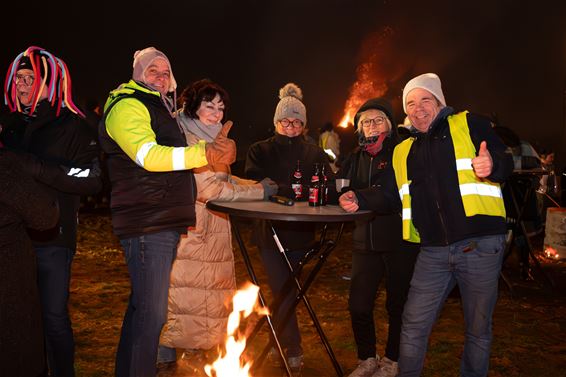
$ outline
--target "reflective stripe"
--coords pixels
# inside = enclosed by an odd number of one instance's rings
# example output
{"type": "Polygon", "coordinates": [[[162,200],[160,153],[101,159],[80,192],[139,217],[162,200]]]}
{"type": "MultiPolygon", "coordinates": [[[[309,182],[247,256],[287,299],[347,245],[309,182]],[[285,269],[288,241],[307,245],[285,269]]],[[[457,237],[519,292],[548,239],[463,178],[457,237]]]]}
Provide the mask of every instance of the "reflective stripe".
{"type": "Polygon", "coordinates": [[[90,170],[91,169],[83,169],[85,170],[78,168],[71,168],[69,172],[67,174],[68,176],[81,177],[79,178],[87,177],[89,176],[90,170]]]}
{"type": "Polygon", "coordinates": [[[153,146],[157,145],[157,143],[155,142],[150,142],[141,146],[139,150],[136,155],[136,162],[139,166],[144,167],[144,161],[150,150],[153,146]]]}
{"type": "Polygon", "coordinates": [[[456,166],[458,171],[465,170],[473,170],[472,161],[472,159],[468,158],[463,158],[461,159],[457,159],[456,162],[456,166]]]}
{"type": "Polygon", "coordinates": [[[464,184],[460,185],[460,191],[462,196],[469,195],[491,196],[494,197],[502,198],[502,194],[501,189],[497,186],[487,184],[475,183],[464,184]]]}
{"type": "Polygon", "coordinates": [[[336,155],[334,153],[331,149],[324,149],[324,151],[326,154],[334,159],[336,159],[336,155]]]}
{"type": "Polygon", "coordinates": [[[402,220],[411,220],[411,208],[404,208],[402,211],[402,220]]]}
{"type": "Polygon", "coordinates": [[[175,171],[180,170],[185,170],[185,148],[183,147],[177,147],[173,149],[172,157],[173,167],[174,172],[175,171]]]}
{"type": "Polygon", "coordinates": [[[399,194],[402,201],[404,195],[408,195],[410,194],[409,189],[409,184],[406,183],[402,185],[400,191],[399,189],[399,194]]]}

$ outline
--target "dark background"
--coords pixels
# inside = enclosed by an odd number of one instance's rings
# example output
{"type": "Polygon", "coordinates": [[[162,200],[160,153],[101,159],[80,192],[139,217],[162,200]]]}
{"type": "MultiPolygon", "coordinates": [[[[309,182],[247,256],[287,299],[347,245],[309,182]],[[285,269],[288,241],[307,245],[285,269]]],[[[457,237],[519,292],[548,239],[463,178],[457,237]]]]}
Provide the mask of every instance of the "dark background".
{"type": "MultiPolygon", "coordinates": [[[[31,44],[44,47],[67,62],[74,82],[74,98],[79,103],[95,99],[103,103],[108,92],[131,77],[133,52],[152,45],[168,54],[179,86],[178,93],[191,81],[207,77],[223,85],[233,98],[229,117],[235,121],[232,136],[237,140],[241,158],[250,143],[268,136],[273,132],[273,113],[278,100],[278,90],[288,81],[296,82],[303,90],[308,114],[308,126],[316,137],[316,129],[329,120],[338,123],[342,117],[351,86],[357,79],[357,68],[364,62],[370,62],[370,78],[394,104],[397,119],[400,124],[404,117],[400,99],[403,86],[409,78],[425,72],[436,72],[441,78],[448,105],[488,115],[496,114],[500,123],[515,130],[521,138],[556,151],[560,166],[566,165],[566,22],[564,1],[363,1],[329,0],[247,1],[243,0],[123,1],[73,2],[63,0],[58,2],[12,2],[2,5],[2,47],[0,51],[0,68],[2,76],[13,58],[31,44]]],[[[350,148],[347,139],[342,148],[350,148]]]]}

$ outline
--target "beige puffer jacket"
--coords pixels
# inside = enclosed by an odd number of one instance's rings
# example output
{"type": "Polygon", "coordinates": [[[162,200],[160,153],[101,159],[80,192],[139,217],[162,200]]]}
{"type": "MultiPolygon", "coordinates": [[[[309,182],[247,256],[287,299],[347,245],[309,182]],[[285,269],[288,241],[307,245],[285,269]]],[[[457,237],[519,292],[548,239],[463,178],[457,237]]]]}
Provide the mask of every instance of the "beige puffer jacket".
{"type": "Polygon", "coordinates": [[[235,272],[230,223],[227,215],[211,211],[205,208],[207,200],[237,201],[250,200],[263,200],[264,193],[262,185],[254,181],[246,180],[220,172],[215,172],[208,166],[194,171],[197,187],[196,214],[196,227],[189,229],[186,235],[182,235],[177,252],[177,257],[172,268],[169,294],[167,322],[162,332],[160,344],[170,347],[186,349],[209,349],[225,341],[227,320],[230,312],[231,299],[236,289],[235,272]]]}

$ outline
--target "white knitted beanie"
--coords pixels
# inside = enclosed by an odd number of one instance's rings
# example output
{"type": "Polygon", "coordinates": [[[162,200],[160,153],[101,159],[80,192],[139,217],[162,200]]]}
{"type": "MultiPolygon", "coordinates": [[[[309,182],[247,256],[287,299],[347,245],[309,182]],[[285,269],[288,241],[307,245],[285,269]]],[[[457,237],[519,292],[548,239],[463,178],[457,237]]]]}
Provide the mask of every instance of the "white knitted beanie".
{"type": "Polygon", "coordinates": [[[279,121],[285,118],[294,118],[299,119],[303,122],[303,126],[305,126],[307,122],[306,112],[306,108],[302,101],[303,98],[301,89],[295,83],[289,83],[279,90],[279,96],[280,100],[276,108],[273,120],[275,125],[279,121]]]}
{"type": "Polygon", "coordinates": [[[173,92],[177,89],[177,84],[173,74],[170,62],[166,55],[153,47],[149,47],[142,50],[139,50],[134,53],[133,69],[133,73],[132,77],[134,80],[146,83],[145,74],[144,76],[145,71],[152,63],[155,59],[160,58],[164,59],[167,63],[171,74],[170,79],[170,84],[168,92],[173,92]]]}
{"type": "Polygon", "coordinates": [[[441,86],[441,82],[439,76],[433,73],[426,73],[418,76],[408,81],[403,90],[403,108],[405,113],[407,113],[406,106],[406,100],[408,93],[414,89],[419,88],[427,90],[437,98],[443,106],[446,106],[446,102],[442,90],[441,86]]]}

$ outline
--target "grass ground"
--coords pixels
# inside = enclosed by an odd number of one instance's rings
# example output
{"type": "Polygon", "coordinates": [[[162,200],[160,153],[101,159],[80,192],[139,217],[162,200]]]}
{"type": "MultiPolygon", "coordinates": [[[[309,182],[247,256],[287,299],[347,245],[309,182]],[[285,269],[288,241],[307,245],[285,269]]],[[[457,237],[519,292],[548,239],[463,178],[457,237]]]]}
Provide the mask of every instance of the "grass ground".
{"type": "MultiPolygon", "coordinates": [[[[113,376],[114,357],[129,293],[129,279],[119,243],[112,233],[109,216],[104,214],[83,214],[80,218],[78,248],[73,266],[70,307],[76,342],[76,361],[77,377],[113,376]]],[[[543,266],[558,285],[553,291],[536,282],[523,283],[513,279],[515,267],[511,257],[506,268],[513,284],[515,294],[512,298],[506,286],[501,283],[500,296],[494,315],[494,341],[492,347],[490,377],[532,377],[566,376],[566,293],[566,264],[557,262],[543,262],[543,266]]],[[[351,230],[347,228],[342,240],[327,262],[313,286],[309,297],[343,370],[347,374],[356,366],[356,353],[347,310],[348,281],[342,278],[349,273],[351,230]]],[[[423,377],[458,376],[459,361],[464,337],[463,319],[458,297],[449,297],[432,334],[423,377]]],[[[300,304],[299,315],[305,351],[305,368],[303,376],[331,376],[336,375],[305,310],[300,304]]],[[[386,315],[384,307],[384,294],[380,292],[375,311],[379,344],[378,351],[382,354],[384,345],[382,334],[386,334],[386,315]]],[[[160,376],[202,376],[199,365],[185,359],[176,369],[161,373],[160,376]]],[[[238,283],[247,280],[244,266],[236,245],[238,283]]],[[[252,352],[258,352],[267,336],[265,329],[252,344],[252,352]]],[[[262,375],[282,375],[280,371],[267,368],[260,371],[262,375]]],[[[262,287],[266,287],[258,260],[254,258],[262,287]]],[[[250,226],[242,225],[244,239],[249,240],[250,226]]],[[[251,255],[257,255],[252,247],[251,255]]]]}

